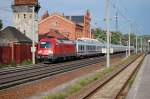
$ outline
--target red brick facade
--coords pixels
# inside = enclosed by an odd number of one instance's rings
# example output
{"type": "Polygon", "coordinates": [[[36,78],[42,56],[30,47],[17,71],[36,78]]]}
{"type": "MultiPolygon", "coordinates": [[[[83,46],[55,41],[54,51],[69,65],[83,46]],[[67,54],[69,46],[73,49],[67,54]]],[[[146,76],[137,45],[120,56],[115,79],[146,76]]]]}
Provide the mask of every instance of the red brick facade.
{"type": "Polygon", "coordinates": [[[90,13],[87,11],[85,15],[83,17],[83,22],[77,23],[66,18],[65,16],[57,14],[58,13],[55,13],[51,15],[50,15],[46,12],[41,19],[41,21],[39,23],[39,35],[43,35],[43,34],[47,33],[52,30],[56,30],[63,34],[65,36],[72,40],[74,40],[78,38],[84,37],[86,38],[90,38],[90,23],[91,19],[90,17],[90,13]]]}

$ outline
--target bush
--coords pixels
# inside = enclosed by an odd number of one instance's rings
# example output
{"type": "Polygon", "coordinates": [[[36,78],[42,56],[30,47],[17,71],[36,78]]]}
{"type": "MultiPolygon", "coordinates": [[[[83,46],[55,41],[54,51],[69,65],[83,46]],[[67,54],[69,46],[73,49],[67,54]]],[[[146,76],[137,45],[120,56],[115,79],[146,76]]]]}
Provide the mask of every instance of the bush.
{"type": "Polygon", "coordinates": [[[57,94],[53,94],[43,98],[44,99],[65,99],[65,94],[63,93],[59,93],[57,94]]]}
{"type": "Polygon", "coordinates": [[[20,64],[24,65],[27,65],[32,64],[32,61],[29,59],[25,60],[20,64]]]}

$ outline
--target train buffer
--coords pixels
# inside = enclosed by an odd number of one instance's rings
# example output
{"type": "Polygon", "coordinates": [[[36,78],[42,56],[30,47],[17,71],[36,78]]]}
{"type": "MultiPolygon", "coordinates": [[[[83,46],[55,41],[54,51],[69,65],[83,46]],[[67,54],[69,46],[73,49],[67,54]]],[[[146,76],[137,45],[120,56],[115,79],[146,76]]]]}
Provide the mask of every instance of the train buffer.
{"type": "Polygon", "coordinates": [[[128,94],[126,99],[150,99],[150,60],[149,62],[150,58],[150,54],[148,54],[145,58],[141,67],[141,68],[138,73],[132,86],[128,94]]]}

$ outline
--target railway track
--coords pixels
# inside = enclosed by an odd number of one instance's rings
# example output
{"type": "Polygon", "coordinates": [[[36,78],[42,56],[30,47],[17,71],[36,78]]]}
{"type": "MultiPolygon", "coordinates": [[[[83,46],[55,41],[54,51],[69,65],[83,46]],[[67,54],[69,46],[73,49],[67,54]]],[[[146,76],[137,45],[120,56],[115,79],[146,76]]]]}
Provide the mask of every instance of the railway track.
{"type": "Polygon", "coordinates": [[[142,56],[140,57],[138,59],[138,57],[134,60],[130,61],[130,63],[126,64],[123,66],[118,66],[120,67],[114,70],[114,71],[110,73],[105,75],[105,76],[98,80],[90,84],[82,89],[77,93],[67,98],[68,99],[118,99],[118,98],[126,85],[130,79],[137,69],[139,65],[143,59],[144,56],[142,56]]]}
{"type": "MultiPolygon", "coordinates": [[[[44,78],[54,75],[62,73],[71,71],[76,69],[85,67],[93,64],[100,63],[104,63],[105,59],[105,57],[95,57],[97,58],[84,59],[70,62],[66,63],[50,64],[39,64],[31,65],[20,67],[20,66],[16,68],[12,68],[2,69],[0,71],[0,90],[6,89],[18,85],[30,82],[44,78]]],[[[119,57],[123,55],[121,54],[119,54],[117,55],[110,56],[113,58],[114,57],[119,57]]]]}

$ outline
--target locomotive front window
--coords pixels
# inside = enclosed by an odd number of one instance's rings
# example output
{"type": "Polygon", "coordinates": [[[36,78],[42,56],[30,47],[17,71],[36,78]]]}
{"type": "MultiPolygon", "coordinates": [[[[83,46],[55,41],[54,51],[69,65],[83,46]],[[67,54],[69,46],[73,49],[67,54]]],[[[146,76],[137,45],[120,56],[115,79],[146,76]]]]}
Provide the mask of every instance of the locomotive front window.
{"type": "Polygon", "coordinates": [[[40,48],[51,48],[51,42],[41,42],[40,44],[40,48]]]}

